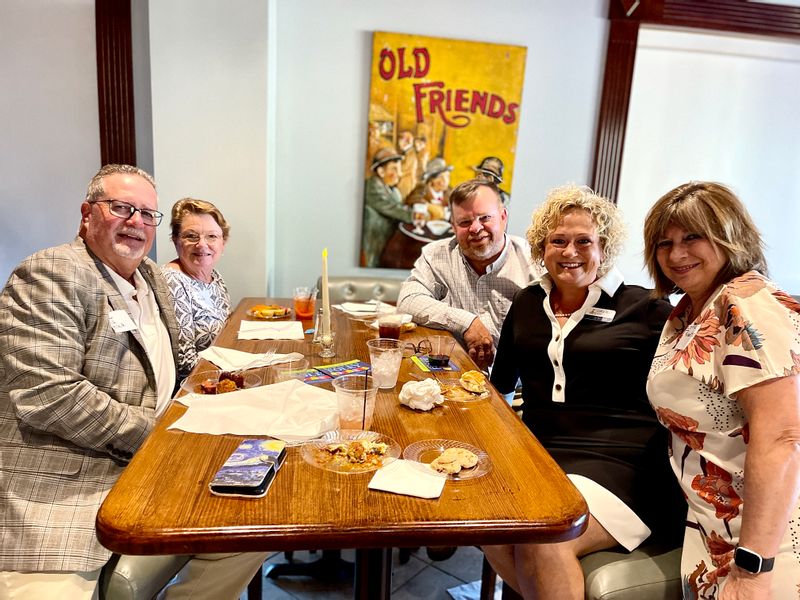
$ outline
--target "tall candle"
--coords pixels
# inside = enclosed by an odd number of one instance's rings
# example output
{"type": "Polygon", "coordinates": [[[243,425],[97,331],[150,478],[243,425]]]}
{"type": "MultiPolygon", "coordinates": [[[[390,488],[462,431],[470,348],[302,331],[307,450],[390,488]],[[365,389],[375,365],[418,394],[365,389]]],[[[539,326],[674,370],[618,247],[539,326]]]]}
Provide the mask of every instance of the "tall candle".
{"type": "Polygon", "coordinates": [[[327,260],[328,256],[327,248],[324,248],[322,252],[322,313],[321,336],[330,336],[331,331],[330,322],[330,304],[329,299],[328,276],[327,260]]]}

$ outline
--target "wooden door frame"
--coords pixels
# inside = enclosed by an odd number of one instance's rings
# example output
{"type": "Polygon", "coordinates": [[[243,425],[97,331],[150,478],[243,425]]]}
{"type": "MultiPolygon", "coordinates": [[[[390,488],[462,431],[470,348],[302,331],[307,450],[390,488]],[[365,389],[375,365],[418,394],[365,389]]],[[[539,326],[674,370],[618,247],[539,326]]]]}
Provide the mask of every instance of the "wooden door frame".
{"type": "Polygon", "coordinates": [[[667,26],[760,35],[800,40],[800,7],[751,2],[743,0],[609,0],[609,36],[595,146],[592,186],[598,193],[616,202],[619,184],[639,29],[641,24],[667,26]]]}

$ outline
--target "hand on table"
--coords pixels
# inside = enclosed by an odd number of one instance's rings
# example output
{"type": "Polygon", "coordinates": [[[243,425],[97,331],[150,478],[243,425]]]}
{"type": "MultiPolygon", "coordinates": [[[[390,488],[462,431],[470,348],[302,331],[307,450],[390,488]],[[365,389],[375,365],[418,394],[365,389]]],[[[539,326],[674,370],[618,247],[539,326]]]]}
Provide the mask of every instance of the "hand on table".
{"type": "Polygon", "coordinates": [[[481,369],[485,369],[492,364],[494,357],[494,348],[492,338],[490,333],[483,323],[476,317],[463,335],[468,352],[470,356],[481,369]]]}

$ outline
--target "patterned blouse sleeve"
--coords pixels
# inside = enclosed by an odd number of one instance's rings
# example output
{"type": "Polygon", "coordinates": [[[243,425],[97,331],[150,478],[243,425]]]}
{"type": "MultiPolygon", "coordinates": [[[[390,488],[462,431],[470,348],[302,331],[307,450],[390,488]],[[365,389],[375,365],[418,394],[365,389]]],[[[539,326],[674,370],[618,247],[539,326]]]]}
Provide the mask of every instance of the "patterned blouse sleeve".
{"type": "Polygon", "coordinates": [[[733,396],[737,392],[767,380],[800,374],[800,304],[789,295],[774,287],[772,283],[755,273],[749,273],[733,280],[719,296],[714,306],[720,332],[717,338],[721,349],[715,353],[715,370],[720,380],[724,382],[726,395],[733,396]]]}
{"type": "Polygon", "coordinates": [[[173,269],[163,267],[162,271],[168,283],[175,305],[175,312],[179,327],[179,347],[178,370],[179,378],[187,375],[199,360],[195,344],[195,334],[194,309],[192,295],[190,289],[186,287],[179,273],[173,269]]]}

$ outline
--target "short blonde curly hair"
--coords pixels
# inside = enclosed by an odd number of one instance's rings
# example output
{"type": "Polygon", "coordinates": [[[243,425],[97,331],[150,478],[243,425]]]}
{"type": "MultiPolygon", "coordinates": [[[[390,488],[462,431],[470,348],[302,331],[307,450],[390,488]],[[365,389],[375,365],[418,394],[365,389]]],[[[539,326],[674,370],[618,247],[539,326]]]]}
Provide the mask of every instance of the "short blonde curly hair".
{"type": "Polygon", "coordinates": [[[603,253],[603,259],[598,271],[598,277],[605,275],[613,266],[622,249],[626,234],[621,215],[615,204],[592,191],[589,187],[569,184],[551,190],[542,204],[534,210],[526,236],[531,248],[531,257],[535,263],[543,260],[547,237],[560,223],[565,213],[573,209],[580,209],[588,212],[596,226],[603,253]]]}

